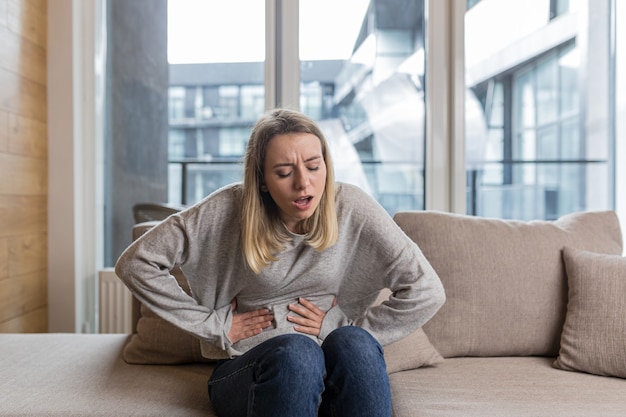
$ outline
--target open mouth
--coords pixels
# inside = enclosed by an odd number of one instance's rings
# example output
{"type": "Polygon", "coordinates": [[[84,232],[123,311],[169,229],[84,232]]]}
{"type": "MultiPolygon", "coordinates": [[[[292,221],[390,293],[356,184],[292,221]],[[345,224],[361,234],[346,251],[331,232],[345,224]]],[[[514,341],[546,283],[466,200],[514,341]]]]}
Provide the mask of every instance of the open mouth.
{"type": "Polygon", "coordinates": [[[309,205],[313,198],[312,196],[305,196],[294,200],[294,204],[298,207],[303,208],[307,207],[309,205]]]}

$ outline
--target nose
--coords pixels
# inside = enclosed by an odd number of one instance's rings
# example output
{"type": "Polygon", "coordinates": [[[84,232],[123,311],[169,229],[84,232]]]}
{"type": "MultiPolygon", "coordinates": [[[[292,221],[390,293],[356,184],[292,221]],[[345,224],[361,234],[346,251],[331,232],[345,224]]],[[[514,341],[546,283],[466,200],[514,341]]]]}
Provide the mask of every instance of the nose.
{"type": "Polygon", "coordinates": [[[309,178],[308,174],[305,169],[296,169],[296,174],[294,178],[294,185],[297,190],[302,190],[306,189],[309,185],[309,178]]]}

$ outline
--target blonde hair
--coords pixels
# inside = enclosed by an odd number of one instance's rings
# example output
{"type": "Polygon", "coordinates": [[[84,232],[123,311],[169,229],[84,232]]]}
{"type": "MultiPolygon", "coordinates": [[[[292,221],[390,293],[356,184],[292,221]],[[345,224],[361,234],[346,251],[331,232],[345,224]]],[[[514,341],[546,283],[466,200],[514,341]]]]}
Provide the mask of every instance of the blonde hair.
{"type": "Polygon", "coordinates": [[[264,171],[266,152],[270,140],[277,135],[292,133],[309,133],[319,138],[327,171],[325,189],[318,207],[311,217],[303,221],[303,230],[307,235],[306,243],[320,252],[337,242],[338,228],[335,206],[335,184],[331,158],[327,142],[321,130],[313,120],[299,112],[283,109],[277,109],[269,112],[259,119],[252,131],[245,153],[242,204],[242,249],[244,257],[250,268],[257,274],[276,259],[277,253],[284,249],[284,243],[291,240],[279,216],[278,208],[269,193],[261,190],[264,180],[264,171]]]}

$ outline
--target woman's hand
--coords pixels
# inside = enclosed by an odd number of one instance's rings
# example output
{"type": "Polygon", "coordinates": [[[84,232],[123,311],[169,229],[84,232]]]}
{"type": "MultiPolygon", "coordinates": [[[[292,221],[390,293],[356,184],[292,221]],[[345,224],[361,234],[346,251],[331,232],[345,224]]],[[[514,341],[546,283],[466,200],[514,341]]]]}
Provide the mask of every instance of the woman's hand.
{"type": "MultiPolygon", "coordinates": [[[[238,314],[233,314],[232,324],[228,334],[228,338],[233,344],[243,339],[251,337],[259,334],[266,328],[270,327],[272,324],[273,316],[269,309],[265,308],[238,314]]],[[[237,303],[236,298],[231,301],[231,307],[233,312],[237,309],[237,303]]]]}
{"type": "MultiPolygon", "coordinates": [[[[290,322],[295,323],[294,329],[299,332],[316,336],[319,336],[321,329],[322,323],[326,313],[315,305],[304,298],[300,297],[298,300],[299,304],[289,304],[289,310],[300,315],[298,316],[294,316],[288,315],[287,318],[290,322]]],[[[334,307],[336,304],[336,298],[333,302],[334,307]]]]}

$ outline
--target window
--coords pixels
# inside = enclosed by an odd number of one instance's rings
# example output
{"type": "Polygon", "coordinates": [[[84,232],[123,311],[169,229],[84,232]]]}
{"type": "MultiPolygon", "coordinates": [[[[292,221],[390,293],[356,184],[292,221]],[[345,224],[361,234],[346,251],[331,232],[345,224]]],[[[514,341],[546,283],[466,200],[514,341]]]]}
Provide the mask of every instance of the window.
{"type": "Polygon", "coordinates": [[[468,100],[466,141],[468,150],[476,152],[468,156],[468,214],[527,220],[538,219],[553,219],[575,211],[612,208],[614,196],[613,179],[610,174],[614,162],[608,150],[612,148],[615,138],[608,133],[612,118],[605,118],[600,126],[590,126],[583,109],[591,107],[608,108],[611,88],[605,82],[583,99],[582,94],[598,82],[598,77],[609,75],[610,57],[599,55],[603,63],[593,65],[608,70],[604,74],[599,71],[591,72],[584,77],[588,64],[581,61],[581,49],[594,48],[605,50],[602,31],[608,30],[594,25],[578,25],[585,10],[573,8],[571,2],[551,2],[559,5],[560,19],[537,22],[536,17],[545,15],[541,9],[522,10],[503,0],[484,0],[479,8],[468,11],[466,15],[466,51],[477,51],[467,58],[467,72],[472,96],[478,104],[482,121],[469,118],[477,112],[468,109],[473,100],[468,100]],[[483,22],[496,18],[500,20],[497,40],[490,44],[484,34],[483,22]],[[479,51],[467,44],[479,40],[486,42],[479,51]],[[592,44],[580,45],[588,37],[592,44]],[[506,24],[515,20],[519,26],[506,24]],[[508,4],[508,12],[500,6],[508,4]]]}
{"type": "Polygon", "coordinates": [[[301,72],[300,95],[301,109],[317,120],[329,141],[338,180],[355,184],[371,194],[391,214],[401,210],[424,209],[425,82],[425,20],[424,3],[387,0],[350,2],[350,8],[335,1],[300,0],[300,62],[301,72]],[[324,36],[319,36],[319,20],[324,19],[324,36]],[[337,47],[338,39],[347,42],[342,52],[337,47]]]}
{"type": "MultiPolygon", "coordinates": [[[[426,0],[427,43],[439,41],[446,36],[428,36],[435,30],[466,39],[459,48],[465,61],[464,77],[448,77],[426,95],[426,187],[425,207],[438,209],[464,211],[445,201],[452,194],[467,205],[468,213],[509,216],[503,205],[510,205],[526,219],[536,210],[548,218],[577,206],[585,210],[615,208],[626,227],[626,95],[620,93],[626,87],[626,5],[619,0],[596,1],[586,0],[523,2],[504,0],[482,0],[466,11],[467,3],[426,0]],[[518,94],[537,95],[557,86],[557,97],[534,97],[543,104],[558,103],[551,124],[535,114],[524,131],[516,120],[520,105],[527,105],[518,94]],[[456,111],[449,101],[459,93],[465,96],[465,132],[431,131],[433,115],[442,109],[456,111]],[[457,167],[446,158],[458,149],[443,142],[455,141],[465,154],[465,175],[444,175],[457,167]],[[535,144],[536,160],[521,160],[518,165],[531,165],[530,173],[513,169],[514,154],[531,155],[527,142],[535,144]],[[459,7],[465,15],[465,31],[462,35],[451,27],[459,7]],[[520,190],[530,184],[531,189],[556,184],[557,188],[529,196],[520,190]],[[538,159],[545,151],[559,156],[557,161],[538,159]],[[444,178],[435,186],[429,185],[433,177],[444,178]],[[533,178],[534,183],[519,183],[521,178],[533,178]],[[537,77],[547,74],[551,84],[537,77]],[[435,168],[438,175],[427,175],[435,168]]],[[[70,177],[61,190],[50,189],[49,196],[59,206],[71,204],[77,213],[59,220],[58,230],[73,230],[79,218],[85,226],[64,263],[81,266],[71,282],[77,286],[64,308],[76,315],[75,330],[96,329],[94,307],[96,266],[110,266],[129,242],[133,202],[162,201],[187,189],[201,189],[236,176],[233,164],[212,160],[216,179],[183,187],[183,164],[167,164],[168,145],[176,159],[185,158],[189,144],[197,144],[199,134],[186,136],[184,123],[194,130],[220,126],[246,129],[266,105],[265,76],[264,2],[257,0],[220,2],[220,14],[202,12],[200,7],[214,3],[200,0],[191,15],[169,20],[191,28],[181,42],[190,46],[198,39],[200,44],[186,50],[205,53],[226,47],[222,54],[211,61],[211,72],[202,67],[201,74],[212,82],[183,75],[198,64],[190,64],[182,53],[168,68],[166,32],[168,4],[181,4],[191,0],[154,1],[148,11],[140,2],[98,0],[55,5],[55,16],[71,23],[80,53],[50,61],[51,71],[74,67],[73,96],[80,97],[85,106],[73,106],[73,117],[81,122],[81,136],[70,123],[63,136],[69,138],[67,154],[74,154],[77,161],[85,161],[84,184],[100,182],[99,165],[108,163],[98,187],[67,187],[70,177]],[[186,122],[188,89],[221,85],[239,85],[242,107],[239,120],[223,121],[203,114],[204,120],[186,122]],[[220,20],[230,24],[216,33],[201,36],[198,27],[219,28],[220,20]],[[178,171],[179,186],[166,188],[168,171],[178,171]],[[233,51],[251,51],[248,60],[228,58],[233,51]],[[170,97],[172,105],[168,107],[168,86],[178,88],[170,97]],[[172,127],[170,118],[181,124],[172,127]]],[[[304,100],[303,109],[322,105],[320,119],[332,116],[334,87],[317,79],[301,78],[304,100]]],[[[344,84],[349,74],[358,78],[361,70],[376,57],[376,41],[366,36],[352,56],[352,70],[337,79],[344,84]]],[[[368,120],[364,106],[355,105],[342,108],[343,128],[350,131],[368,120]]],[[[353,146],[361,163],[376,152],[377,142],[370,135],[353,146]]],[[[441,42],[425,59],[427,69],[434,61],[432,52],[448,56],[455,44],[441,42]]],[[[67,42],[66,32],[49,32],[49,43],[67,42]]],[[[50,281],[51,290],[65,292],[68,280],[50,281]]],[[[66,161],[50,160],[50,169],[63,171],[66,161]]],[[[310,57],[300,57],[303,65],[316,64],[310,57]]],[[[355,1],[334,1],[337,6],[355,1]]],[[[194,169],[208,165],[201,160],[194,169]]],[[[430,71],[428,81],[438,75],[430,71]]],[[[55,236],[64,242],[65,234],[55,236]]]]}

